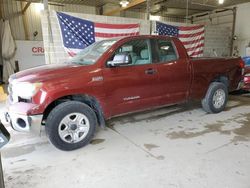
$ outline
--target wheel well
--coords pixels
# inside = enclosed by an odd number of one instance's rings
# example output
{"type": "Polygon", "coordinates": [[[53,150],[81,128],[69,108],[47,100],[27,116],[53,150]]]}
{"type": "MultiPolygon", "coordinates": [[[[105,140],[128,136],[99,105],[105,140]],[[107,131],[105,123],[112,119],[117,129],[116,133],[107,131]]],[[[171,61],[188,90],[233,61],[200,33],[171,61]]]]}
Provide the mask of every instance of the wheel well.
{"type": "Polygon", "coordinates": [[[99,126],[103,127],[105,126],[105,122],[103,114],[101,107],[99,103],[94,97],[87,95],[68,95],[70,96],[65,96],[54,101],[48,105],[43,114],[43,117],[42,124],[45,125],[46,120],[50,112],[58,105],[64,102],[69,101],[79,101],[84,103],[91,107],[94,111],[96,115],[98,122],[99,126]]]}
{"type": "Polygon", "coordinates": [[[216,77],[213,81],[212,79],[212,82],[220,82],[226,85],[227,88],[229,88],[229,83],[230,85],[229,80],[227,76],[220,76],[216,77]]]}

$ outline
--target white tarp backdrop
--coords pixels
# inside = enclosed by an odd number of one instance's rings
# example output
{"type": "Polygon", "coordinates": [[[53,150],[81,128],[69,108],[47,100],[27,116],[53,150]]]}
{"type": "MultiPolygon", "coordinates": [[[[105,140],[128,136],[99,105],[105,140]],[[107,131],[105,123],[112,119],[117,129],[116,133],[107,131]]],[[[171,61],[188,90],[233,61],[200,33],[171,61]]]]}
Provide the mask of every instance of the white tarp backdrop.
{"type": "Polygon", "coordinates": [[[15,42],[11,33],[10,25],[8,20],[6,21],[4,21],[3,27],[2,44],[2,48],[3,66],[3,80],[6,84],[8,81],[8,79],[10,75],[14,73],[14,69],[15,65],[14,66],[14,61],[13,57],[14,57],[16,51],[16,47],[15,42]]]}

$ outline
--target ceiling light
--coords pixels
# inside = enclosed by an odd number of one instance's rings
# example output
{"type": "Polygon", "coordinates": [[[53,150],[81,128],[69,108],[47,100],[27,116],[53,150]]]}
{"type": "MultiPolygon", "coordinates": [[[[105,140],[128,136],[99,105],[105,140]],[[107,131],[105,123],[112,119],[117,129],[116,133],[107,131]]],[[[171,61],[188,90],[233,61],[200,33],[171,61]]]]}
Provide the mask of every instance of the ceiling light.
{"type": "Polygon", "coordinates": [[[219,0],[219,4],[223,4],[224,2],[224,0],[219,0]]]}
{"type": "Polygon", "coordinates": [[[161,17],[157,15],[150,15],[150,20],[159,21],[160,21],[160,19],[161,17]]]}
{"type": "Polygon", "coordinates": [[[40,3],[36,3],[35,6],[36,11],[39,13],[43,10],[44,10],[44,4],[40,3]]]}
{"type": "Polygon", "coordinates": [[[129,1],[125,0],[121,0],[119,4],[123,7],[127,7],[129,3],[129,1]]]}

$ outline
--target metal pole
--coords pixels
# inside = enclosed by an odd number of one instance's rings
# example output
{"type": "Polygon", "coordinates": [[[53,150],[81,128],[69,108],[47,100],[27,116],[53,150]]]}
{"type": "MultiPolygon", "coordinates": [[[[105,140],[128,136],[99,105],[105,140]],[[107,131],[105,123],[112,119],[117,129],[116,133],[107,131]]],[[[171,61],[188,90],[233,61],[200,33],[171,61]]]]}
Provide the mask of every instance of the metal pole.
{"type": "Polygon", "coordinates": [[[1,152],[0,155],[0,186],[1,188],[5,188],[4,181],[3,172],[2,165],[1,156],[1,152]]]}
{"type": "Polygon", "coordinates": [[[150,18],[150,0],[147,0],[146,3],[146,7],[147,5],[146,10],[146,20],[149,20],[150,18]]]}
{"type": "Polygon", "coordinates": [[[3,2],[4,1],[0,0],[0,3],[2,6],[0,6],[0,19],[4,18],[4,11],[3,9],[4,5],[3,7],[3,2]]]}
{"type": "Polygon", "coordinates": [[[53,43],[52,31],[50,17],[50,13],[48,5],[48,0],[43,0],[44,7],[44,11],[46,15],[48,24],[48,53],[47,51],[48,55],[48,60],[49,62],[47,63],[51,64],[51,54],[50,49],[51,51],[51,45],[54,50],[53,43]]]}
{"type": "Polygon", "coordinates": [[[236,18],[237,8],[235,7],[232,9],[233,13],[233,21],[232,32],[232,36],[230,49],[231,57],[233,54],[233,50],[234,38],[235,32],[236,22],[236,18]]]}
{"type": "Polygon", "coordinates": [[[44,10],[48,10],[48,0],[43,0],[44,8],[44,10]]]}
{"type": "Polygon", "coordinates": [[[187,0],[186,11],[186,25],[188,23],[188,19],[189,11],[189,0],[187,0]]]}

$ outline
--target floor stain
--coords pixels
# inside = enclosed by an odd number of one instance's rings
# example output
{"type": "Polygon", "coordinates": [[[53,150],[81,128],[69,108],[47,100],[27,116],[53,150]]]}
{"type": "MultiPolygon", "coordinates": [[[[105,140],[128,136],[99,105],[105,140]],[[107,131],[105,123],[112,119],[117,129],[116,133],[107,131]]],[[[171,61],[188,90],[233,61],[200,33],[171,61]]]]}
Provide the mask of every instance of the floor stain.
{"type": "Polygon", "coordinates": [[[160,147],[154,144],[144,144],[145,149],[146,148],[150,151],[155,148],[156,148],[160,147]]]}
{"type": "Polygon", "coordinates": [[[250,114],[246,114],[246,118],[248,119],[241,121],[238,122],[244,125],[239,128],[234,129],[234,130],[233,132],[238,135],[250,137],[250,114]]]}
{"type": "Polygon", "coordinates": [[[158,160],[164,160],[165,158],[165,157],[161,155],[156,157],[158,160]]]}
{"type": "Polygon", "coordinates": [[[26,159],[20,159],[22,160],[18,160],[13,163],[19,162],[23,162],[28,160],[26,159]]]}
{"type": "Polygon", "coordinates": [[[100,148],[99,147],[98,151],[105,149],[104,147],[100,148]]]}
{"type": "Polygon", "coordinates": [[[94,139],[90,141],[90,144],[94,145],[99,144],[105,141],[105,139],[94,139]]]}
{"type": "Polygon", "coordinates": [[[229,135],[233,133],[236,135],[232,140],[232,142],[243,141],[249,141],[250,139],[250,114],[242,114],[243,117],[247,117],[245,118],[247,119],[238,121],[237,120],[231,119],[224,121],[218,121],[218,122],[214,124],[210,124],[206,125],[204,130],[194,132],[190,131],[191,129],[188,130],[176,131],[169,133],[166,134],[166,138],[167,137],[171,139],[187,139],[196,137],[204,135],[209,133],[216,132],[223,134],[229,135]],[[232,122],[230,121],[236,121],[242,127],[240,127],[229,130],[225,130],[221,129],[229,122],[232,122]]]}
{"type": "Polygon", "coordinates": [[[230,96],[229,98],[234,102],[236,103],[229,106],[229,104],[225,109],[224,111],[229,111],[233,109],[234,108],[245,106],[249,106],[250,103],[249,98],[250,97],[242,96],[230,96]]]}
{"type": "Polygon", "coordinates": [[[49,144],[49,143],[47,140],[46,142],[42,142],[29,144],[22,146],[8,148],[4,148],[2,151],[2,154],[3,158],[8,158],[17,157],[31,153],[36,150],[36,147],[49,144]]]}
{"type": "Polygon", "coordinates": [[[217,123],[219,124],[207,125],[204,127],[207,129],[200,131],[196,132],[184,131],[185,130],[181,131],[175,131],[167,134],[166,136],[171,139],[187,139],[196,137],[213,132],[220,132],[222,134],[230,134],[230,131],[223,131],[222,132],[221,127],[225,125],[223,124],[217,123]]]}
{"type": "Polygon", "coordinates": [[[249,141],[250,139],[243,136],[236,135],[238,136],[234,136],[234,138],[230,140],[234,143],[243,142],[249,141]]]}
{"type": "Polygon", "coordinates": [[[33,145],[25,145],[27,146],[17,147],[10,148],[6,149],[2,154],[4,159],[5,158],[9,158],[16,157],[28,154],[33,152],[34,150],[35,152],[35,146],[33,145]]]}
{"type": "Polygon", "coordinates": [[[239,142],[249,141],[250,139],[250,114],[247,114],[245,115],[247,119],[245,121],[241,121],[239,122],[243,125],[239,128],[237,128],[232,131],[236,134],[232,140],[232,142],[236,143],[239,142]]]}

